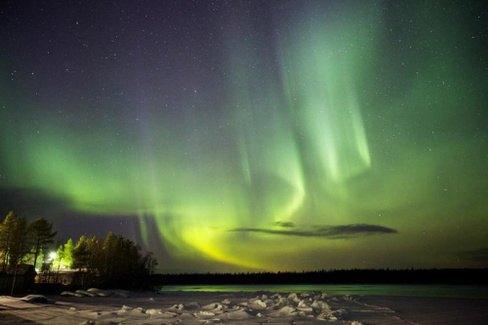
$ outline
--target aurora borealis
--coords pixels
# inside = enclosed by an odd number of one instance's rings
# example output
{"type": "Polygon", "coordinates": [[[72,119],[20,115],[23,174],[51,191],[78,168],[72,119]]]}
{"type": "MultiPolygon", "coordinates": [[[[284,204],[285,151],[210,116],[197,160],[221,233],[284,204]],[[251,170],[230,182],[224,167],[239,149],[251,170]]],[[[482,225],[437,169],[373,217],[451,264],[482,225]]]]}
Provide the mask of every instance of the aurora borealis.
{"type": "Polygon", "coordinates": [[[226,1],[118,1],[114,2],[8,1],[0,6],[0,205],[4,217],[10,209],[33,218],[41,215],[51,220],[65,237],[111,230],[137,239],[142,248],[155,252],[162,271],[308,270],[338,268],[488,267],[488,97],[488,17],[482,1],[226,1]]]}

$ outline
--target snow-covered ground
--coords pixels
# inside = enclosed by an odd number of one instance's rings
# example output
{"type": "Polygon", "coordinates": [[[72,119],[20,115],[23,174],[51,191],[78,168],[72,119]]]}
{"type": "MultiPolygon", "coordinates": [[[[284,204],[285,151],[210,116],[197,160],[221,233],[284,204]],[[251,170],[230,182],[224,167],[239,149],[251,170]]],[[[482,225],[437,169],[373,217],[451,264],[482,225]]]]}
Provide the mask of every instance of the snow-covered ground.
{"type": "Polygon", "coordinates": [[[245,292],[231,293],[205,292],[137,293],[118,290],[105,291],[96,289],[91,289],[86,291],[66,292],[62,295],[38,296],[28,296],[21,298],[0,296],[0,324],[149,324],[313,324],[464,324],[484,324],[488,317],[488,300],[453,299],[443,298],[330,296],[322,292],[299,293],[245,292]]]}

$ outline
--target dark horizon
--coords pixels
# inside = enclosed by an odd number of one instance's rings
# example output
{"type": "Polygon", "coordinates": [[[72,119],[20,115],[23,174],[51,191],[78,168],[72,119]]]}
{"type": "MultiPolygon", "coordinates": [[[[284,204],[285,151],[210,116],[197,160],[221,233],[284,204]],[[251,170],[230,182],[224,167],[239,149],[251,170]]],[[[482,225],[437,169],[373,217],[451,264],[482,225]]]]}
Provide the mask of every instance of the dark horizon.
{"type": "Polygon", "coordinates": [[[481,268],[477,269],[363,269],[306,271],[298,272],[277,272],[203,273],[157,274],[151,275],[151,282],[155,285],[236,285],[309,284],[431,284],[470,285],[488,285],[488,268],[481,268]]]}

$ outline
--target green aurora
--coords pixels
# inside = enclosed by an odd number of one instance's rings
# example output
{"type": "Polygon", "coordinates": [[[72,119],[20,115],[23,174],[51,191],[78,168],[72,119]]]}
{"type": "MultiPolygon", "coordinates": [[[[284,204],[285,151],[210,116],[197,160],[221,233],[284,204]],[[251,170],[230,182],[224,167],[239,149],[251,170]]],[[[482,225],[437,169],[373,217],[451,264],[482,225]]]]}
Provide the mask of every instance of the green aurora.
{"type": "Polygon", "coordinates": [[[133,13],[127,26],[120,23],[121,12],[106,20],[110,8],[99,5],[92,16],[88,10],[62,12],[50,7],[51,17],[17,3],[1,12],[2,43],[7,45],[0,55],[0,184],[3,213],[32,211],[67,225],[77,212],[92,220],[107,218],[115,222],[137,216],[143,247],[156,251],[162,270],[309,270],[327,268],[402,267],[487,267],[488,209],[488,155],[486,87],[488,83],[487,17],[481,2],[414,2],[286,1],[222,4],[211,10],[209,4],[194,8],[184,1],[179,4],[153,4],[136,12],[130,3],[121,4],[133,13]],[[60,204],[47,212],[20,197],[32,190],[60,204]],[[176,7],[180,16],[172,16],[176,7]]]}

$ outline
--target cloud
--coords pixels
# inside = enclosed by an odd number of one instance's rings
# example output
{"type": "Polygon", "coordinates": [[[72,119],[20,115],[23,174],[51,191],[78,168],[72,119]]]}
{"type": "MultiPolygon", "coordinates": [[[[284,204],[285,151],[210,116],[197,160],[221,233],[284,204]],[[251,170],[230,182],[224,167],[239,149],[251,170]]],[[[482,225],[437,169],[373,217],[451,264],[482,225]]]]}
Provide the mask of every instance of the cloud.
{"type": "Polygon", "coordinates": [[[284,222],[278,221],[274,224],[277,226],[287,228],[294,228],[295,226],[296,225],[292,222],[284,222]]]}
{"type": "Polygon", "coordinates": [[[333,239],[345,239],[363,236],[383,234],[390,234],[397,233],[397,230],[383,226],[366,224],[353,224],[349,225],[327,226],[317,226],[310,229],[301,229],[285,230],[277,229],[255,228],[236,228],[229,231],[235,232],[249,232],[288,236],[311,237],[321,237],[333,239]]]}

